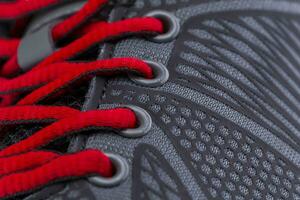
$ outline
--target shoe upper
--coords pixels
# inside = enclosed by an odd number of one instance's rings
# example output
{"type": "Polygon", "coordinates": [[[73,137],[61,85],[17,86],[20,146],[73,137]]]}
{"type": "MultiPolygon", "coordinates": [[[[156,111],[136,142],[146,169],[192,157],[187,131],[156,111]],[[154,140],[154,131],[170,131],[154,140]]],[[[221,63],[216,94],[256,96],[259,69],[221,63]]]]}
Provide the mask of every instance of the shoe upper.
{"type": "MultiPolygon", "coordinates": [[[[159,10],[167,11],[175,15],[180,20],[180,32],[177,38],[170,42],[157,42],[140,38],[128,38],[113,44],[107,44],[110,48],[99,47],[99,59],[108,55],[112,57],[133,57],[164,64],[169,72],[169,80],[160,86],[141,85],[130,80],[126,77],[108,78],[96,77],[90,84],[83,106],[101,109],[125,105],[133,105],[145,109],[152,118],[152,128],[145,136],[135,139],[123,137],[110,130],[72,137],[69,152],[84,148],[94,148],[120,155],[127,160],[129,167],[129,174],[125,181],[114,187],[98,187],[84,179],[61,185],[50,186],[26,198],[29,199],[113,199],[135,200],[142,199],[240,199],[300,199],[300,140],[300,78],[300,3],[292,0],[222,0],[218,1],[194,0],[136,0],[134,5],[124,8],[121,18],[143,16],[150,11],[159,10]]],[[[82,101],[75,98],[74,103],[82,101]]]]}

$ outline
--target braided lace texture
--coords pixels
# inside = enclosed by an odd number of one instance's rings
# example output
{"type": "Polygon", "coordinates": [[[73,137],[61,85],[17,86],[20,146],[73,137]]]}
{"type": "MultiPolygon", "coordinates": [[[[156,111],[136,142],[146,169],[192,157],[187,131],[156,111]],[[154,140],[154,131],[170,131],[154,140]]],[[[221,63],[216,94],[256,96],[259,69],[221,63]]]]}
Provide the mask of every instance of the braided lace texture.
{"type": "MultiPolygon", "coordinates": [[[[56,24],[52,29],[52,38],[56,42],[66,38],[70,33],[77,36],[74,40],[54,53],[32,68],[32,70],[25,73],[21,71],[17,61],[17,51],[21,38],[0,38],[0,57],[6,60],[0,70],[0,94],[2,98],[0,112],[1,135],[9,134],[4,131],[7,126],[17,126],[21,124],[43,124],[44,127],[31,136],[0,151],[0,198],[6,198],[33,191],[50,183],[70,178],[94,175],[109,177],[113,175],[114,168],[108,157],[100,151],[91,149],[71,154],[64,154],[43,150],[37,150],[57,139],[84,130],[108,128],[120,130],[137,127],[137,120],[134,112],[127,108],[119,108],[103,110],[95,110],[83,112],[67,106],[38,105],[43,101],[53,98],[57,98],[67,92],[66,88],[86,81],[97,75],[106,76],[112,76],[123,72],[127,73],[134,72],[146,78],[152,78],[153,74],[151,67],[141,60],[133,58],[116,58],[85,62],[66,61],[85,51],[94,45],[109,40],[132,35],[158,34],[163,32],[163,25],[160,20],[153,18],[133,18],[111,23],[101,21],[89,20],[107,4],[108,0],[89,0],[79,11],[68,18],[56,24]],[[64,167],[67,162],[69,167],[64,167]]],[[[24,27],[27,18],[33,13],[41,9],[61,3],[59,0],[21,0],[14,2],[0,3],[0,20],[16,20],[17,25],[12,32],[21,32],[20,27],[24,27]]]]}

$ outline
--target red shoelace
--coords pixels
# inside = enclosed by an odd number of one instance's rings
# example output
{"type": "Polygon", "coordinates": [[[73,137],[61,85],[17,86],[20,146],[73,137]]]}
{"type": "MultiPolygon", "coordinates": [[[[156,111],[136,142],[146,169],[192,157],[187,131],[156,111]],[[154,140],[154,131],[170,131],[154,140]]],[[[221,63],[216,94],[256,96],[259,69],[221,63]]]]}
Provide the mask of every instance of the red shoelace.
{"type": "MultiPolygon", "coordinates": [[[[128,73],[136,73],[147,78],[153,78],[153,73],[151,67],[143,61],[135,58],[115,58],[90,62],[69,62],[68,60],[96,44],[109,40],[131,35],[159,34],[163,32],[163,25],[160,20],[148,17],[128,19],[111,23],[102,21],[100,22],[86,23],[90,17],[107,4],[109,0],[88,0],[81,10],[70,17],[56,24],[52,29],[52,36],[54,41],[60,40],[76,29],[79,23],[82,30],[74,41],[58,50],[38,64],[31,70],[22,74],[17,62],[17,50],[21,39],[0,39],[0,58],[8,60],[0,69],[0,94],[2,98],[0,113],[0,126],[17,126],[21,124],[42,123],[46,126],[31,136],[0,151],[0,198],[7,198],[38,189],[50,183],[71,178],[95,175],[105,177],[113,176],[114,167],[109,158],[99,150],[87,150],[71,154],[63,154],[39,149],[57,139],[83,130],[108,128],[120,130],[137,127],[137,119],[134,112],[127,108],[119,108],[103,110],[96,110],[83,112],[69,107],[37,105],[43,100],[55,97],[64,93],[66,88],[75,83],[89,80],[96,75],[107,76],[115,75],[123,72],[128,73]],[[20,94],[25,95],[15,103],[15,101],[20,94]]],[[[0,3],[0,20],[21,19],[38,10],[61,3],[61,0],[19,0],[14,2],[0,3]]],[[[2,135],[7,134],[2,131],[2,135]]]]}

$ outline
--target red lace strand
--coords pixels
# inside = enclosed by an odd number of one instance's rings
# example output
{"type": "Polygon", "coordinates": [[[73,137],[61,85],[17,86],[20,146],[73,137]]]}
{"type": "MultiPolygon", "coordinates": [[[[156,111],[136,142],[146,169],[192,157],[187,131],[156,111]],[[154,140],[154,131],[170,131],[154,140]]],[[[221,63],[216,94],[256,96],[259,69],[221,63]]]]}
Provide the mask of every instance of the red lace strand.
{"type": "Polygon", "coordinates": [[[5,77],[10,77],[16,75],[20,70],[17,59],[17,55],[16,54],[14,55],[4,64],[0,70],[0,76],[5,77]]]}
{"type": "Polygon", "coordinates": [[[0,177],[14,173],[23,171],[31,169],[37,167],[46,163],[53,159],[58,157],[59,155],[55,153],[51,152],[41,151],[36,151],[34,152],[30,152],[12,157],[8,157],[0,158],[0,177]]]}
{"type": "Polygon", "coordinates": [[[54,26],[52,32],[53,40],[56,41],[64,37],[69,33],[75,28],[79,26],[87,19],[97,11],[101,9],[101,7],[105,5],[106,4],[108,0],[89,0],[83,7],[82,9],[72,16],[54,26]]]}
{"type": "MultiPolygon", "coordinates": [[[[48,97],[55,94],[71,84],[79,80],[85,80],[91,76],[100,75],[106,76],[115,74],[121,71],[138,73],[146,78],[153,78],[153,73],[151,67],[141,60],[130,58],[117,58],[86,63],[72,63],[67,61],[97,44],[122,37],[141,34],[158,34],[163,32],[163,25],[160,20],[153,18],[134,18],[112,23],[100,22],[85,25],[80,33],[80,37],[66,46],[61,48],[45,59],[30,71],[15,78],[9,79],[0,78],[0,94],[3,99],[2,106],[7,106],[14,102],[17,95],[22,92],[28,95],[19,101],[15,106],[0,108],[0,126],[33,123],[44,123],[48,125],[31,136],[0,151],[0,198],[5,198],[32,191],[45,185],[62,179],[92,175],[108,177],[113,175],[113,167],[108,157],[99,150],[88,150],[73,154],[62,155],[45,151],[34,151],[61,137],[93,128],[104,128],[121,130],[136,127],[137,121],[135,114],[131,109],[123,108],[82,112],[68,107],[33,105],[48,97]],[[69,167],[64,167],[67,162],[69,167]]],[[[88,0],[82,9],[67,19],[55,25],[51,32],[55,41],[61,39],[80,26],[106,4],[109,0],[88,0]]],[[[63,2],[59,0],[19,0],[14,2],[0,3],[0,10],[4,10],[0,15],[0,19],[15,19],[40,9],[63,2]]],[[[9,59],[0,70],[0,76],[12,77],[20,73],[17,58],[17,50],[20,40],[16,39],[13,40],[0,40],[0,56],[9,59]]]]}
{"type": "Polygon", "coordinates": [[[61,106],[41,106],[36,105],[32,106],[24,106],[0,108],[0,125],[14,124],[35,123],[47,122],[47,123],[70,117],[77,114],[81,113],[79,110],[73,109],[69,107],[61,106]]]}
{"type": "Polygon", "coordinates": [[[65,136],[68,134],[72,133],[92,127],[112,128],[117,129],[121,129],[132,128],[136,127],[137,123],[136,117],[134,112],[128,109],[118,108],[120,109],[100,110],[96,111],[80,112],[79,114],[68,117],[58,121],[39,131],[30,137],[8,147],[1,151],[0,152],[0,157],[6,156],[10,156],[30,151],[43,146],[58,138],[65,136]]]}
{"type": "Polygon", "coordinates": [[[0,94],[8,94],[8,93],[24,91],[38,87],[55,80],[63,80],[63,77],[69,77],[66,79],[71,80],[76,78],[75,74],[88,76],[87,75],[92,73],[100,75],[108,75],[115,74],[121,71],[131,72],[135,72],[146,78],[152,78],[153,74],[152,69],[147,64],[140,60],[132,58],[113,58],[115,59],[104,60],[100,60],[92,62],[84,63],[74,63],[65,62],[52,64],[37,70],[33,70],[15,78],[10,80],[3,80],[0,86],[0,94]]]}
{"type": "Polygon", "coordinates": [[[18,39],[0,39],[0,58],[7,58],[13,56],[17,50],[20,40],[18,39]]]}
{"type": "Polygon", "coordinates": [[[113,175],[113,168],[112,164],[107,156],[97,150],[88,150],[79,153],[61,156],[58,157],[45,164],[31,170],[20,172],[15,173],[5,176],[0,179],[0,198],[21,194],[34,188],[38,188],[46,184],[63,179],[76,177],[80,177],[88,175],[99,175],[105,177],[109,177],[113,175]]]}
{"type": "Polygon", "coordinates": [[[136,35],[140,33],[150,33],[157,34],[163,32],[163,25],[161,21],[157,19],[153,18],[134,18],[112,23],[102,23],[98,26],[95,26],[94,29],[77,40],[55,52],[50,56],[42,61],[39,65],[34,68],[37,69],[42,66],[45,66],[56,62],[60,62],[68,59],[86,50],[96,44],[103,42],[112,38],[118,38],[126,36],[135,34],[136,35]]]}
{"type": "Polygon", "coordinates": [[[150,67],[144,63],[140,61],[139,64],[141,65],[134,65],[138,62],[132,62],[128,63],[126,67],[119,67],[125,64],[121,62],[126,60],[124,59],[116,60],[112,60],[106,64],[111,64],[115,61],[117,62],[113,63],[118,65],[105,66],[105,62],[103,62],[103,68],[99,70],[96,65],[90,65],[84,68],[76,70],[65,75],[60,77],[54,81],[36,90],[18,102],[18,105],[25,105],[34,104],[54,94],[59,92],[68,85],[72,83],[76,80],[84,78],[85,76],[94,75],[105,75],[106,73],[110,74],[114,74],[118,73],[123,69],[135,71],[141,74],[145,74],[146,77],[152,77],[152,71],[150,67]]]}
{"type": "Polygon", "coordinates": [[[0,11],[1,9],[0,15],[0,19],[15,19],[23,16],[28,14],[28,13],[42,9],[60,2],[60,0],[17,0],[13,2],[0,2],[0,11]]]}

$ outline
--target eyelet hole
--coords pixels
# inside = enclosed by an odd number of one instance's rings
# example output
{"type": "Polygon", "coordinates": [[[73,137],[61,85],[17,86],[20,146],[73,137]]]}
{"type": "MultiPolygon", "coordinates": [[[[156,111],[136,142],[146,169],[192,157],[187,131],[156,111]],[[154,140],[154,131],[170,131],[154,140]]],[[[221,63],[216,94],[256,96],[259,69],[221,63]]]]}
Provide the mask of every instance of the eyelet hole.
{"type": "Polygon", "coordinates": [[[180,25],[179,20],[176,16],[169,12],[161,10],[158,10],[150,12],[144,16],[150,17],[154,17],[161,20],[163,22],[164,26],[164,33],[161,34],[154,37],[150,39],[151,41],[160,43],[163,42],[170,42],[175,39],[178,35],[180,31],[180,25]]]}
{"type": "Polygon", "coordinates": [[[132,81],[140,85],[146,86],[149,87],[156,87],[160,86],[164,84],[168,81],[169,77],[169,72],[167,68],[162,64],[156,62],[150,61],[143,61],[145,62],[151,67],[153,71],[154,77],[150,79],[146,79],[137,75],[130,74],[129,76],[132,81]]]}
{"type": "Polygon", "coordinates": [[[108,178],[104,177],[97,176],[89,177],[88,180],[91,183],[99,187],[111,187],[116,186],[120,184],[124,181],[125,181],[129,174],[129,167],[127,161],[122,157],[118,155],[110,153],[106,153],[106,154],[109,158],[113,164],[115,168],[115,172],[113,176],[108,178]]]}
{"type": "Polygon", "coordinates": [[[128,129],[122,130],[119,134],[124,137],[133,138],[141,137],[147,134],[150,130],[152,126],[152,119],[148,112],[140,107],[134,106],[128,105],[130,106],[124,106],[130,109],[135,113],[138,120],[138,125],[137,127],[132,129],[128,129]]]}

